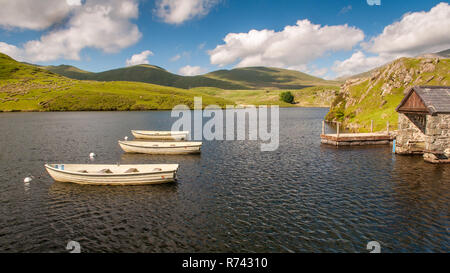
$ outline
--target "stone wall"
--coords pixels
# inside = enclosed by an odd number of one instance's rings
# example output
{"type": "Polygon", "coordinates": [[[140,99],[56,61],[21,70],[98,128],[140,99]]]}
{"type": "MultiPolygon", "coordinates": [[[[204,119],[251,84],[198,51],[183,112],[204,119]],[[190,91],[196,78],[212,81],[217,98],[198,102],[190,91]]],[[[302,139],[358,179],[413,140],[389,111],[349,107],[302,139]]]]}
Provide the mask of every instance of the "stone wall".
{"type": "MultiPolygon", "coordinates": [[[[440,154],[450,158],[450,114],[438,114],[437,116],[413,114],[405,114],[399,113],[399,124],[398,133],[396,139],[396,153],[401,154],[423,154],[424,151],[433,152],[437,155],[440,154]]],[[[432,153],[426,153],[424,156],[433,160],[438,158],[432,153]]]]}
{"type": "Polygon", "coordinates": [[[396,153],[401,154],[421,154],[425,148],[425,139],[426,137],[424,133],[426,129],[426,123],[429,116],[425,115],[414,115],[408,114],[408,116],[399,112],[398,131],[396,141],[396,153]]]}
{"type": "Polygon", "coordinates": [[[446,153],[444,152],[450,153],[450,114],[439,114],[436,116],[428,116],[426,128],[425,145],[425,150],[430,151],[434,151],[438,153],[446,153]]]}

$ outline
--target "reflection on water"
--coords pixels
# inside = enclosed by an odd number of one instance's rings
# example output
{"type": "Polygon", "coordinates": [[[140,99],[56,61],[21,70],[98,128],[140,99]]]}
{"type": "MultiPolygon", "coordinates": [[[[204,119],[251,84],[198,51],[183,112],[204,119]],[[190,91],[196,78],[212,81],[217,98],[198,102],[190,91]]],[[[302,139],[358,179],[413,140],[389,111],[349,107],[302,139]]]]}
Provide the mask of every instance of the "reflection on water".
{"type": "Polygon", "coordinates": [[[86,185],[82,185],[66,183],[53,183],[49,188],[49,196],[54,200],[63,200],[68,197],[77,199],[76,202],[87,202],[91,197],[96,196],[107,197],[108,195],[117,196],[122,196],[126,198],[132,197],[138,194],[141,198],[146,199],[152,198],[153,199],[159,198],[159,196],[167,197],[171,194],[176,194],[178,186],[177,183],[170,183],[154,185],[151,187],[145,186],[123,187],[117,187],[103,186],[105,187],[86,185]]]}
{"type": "Polygon", "coordinates": [[[380,241],[383,252],[448,252],[450,244],[448,233],[449,212],[450,165],[428,165],[420,157],[396,156],[391,153],[391,147],[383,146],[337,148],[320,144],[321,121],[327,109],[280,109],[280,148],[274,152],[260,152],[260,143],[252,141],[205,141],[200,155],[152,155],[124,154],[116,142],[135,129],[170,130],[170,112],[13,113],[0,114],[0,212],[0,252],[64,252],[68,241],[79,241],[83,251],[90,252],[366,252],[367,241],[380,241]],[[161,185],[122,187],[94,186],[54,183],[42,167],[45,162],[129,164],[138,163],[179,163],[178,182],[161,185]],[[27,185],[22,179],[30,174],[36,177],[27,185]],[[92,163],[89,158],[90,151],[98,155],[92,163]]]}
{"type": "Polygon", "coordinates": [[[393,185],[392,186],[394,199],[396,204],[401,212],[401,217],[396,218],[398,222],[390,226],[390,232],[397,235],[393,243],[402,244],[409,244],[411,248],[418,249],[424,247],[424,251],[433,251],[433,247],[429,247],[434,241],[439,242],[442,249],[449,250],[449,240],[450,216],[449,212],[450,194],[449,190],[450,174],[450,166],[428,164],[423,162],[422,157],[410,157],[396,157],[394,164],[394,170],[392,174],[393,185]],[[443,228],[440,232],[436,232],[435,227],[442,225],[444,224],[443,228]],[[412,228],[406,232],[401,229],[402,226],[408,226],[412,228]]]}

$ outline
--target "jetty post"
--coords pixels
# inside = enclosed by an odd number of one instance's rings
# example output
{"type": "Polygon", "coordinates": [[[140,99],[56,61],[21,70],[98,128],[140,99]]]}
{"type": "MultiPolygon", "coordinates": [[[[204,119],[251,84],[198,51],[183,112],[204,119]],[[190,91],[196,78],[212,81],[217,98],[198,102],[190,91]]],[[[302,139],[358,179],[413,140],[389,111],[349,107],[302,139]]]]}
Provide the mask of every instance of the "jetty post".
{"type": "Polygon", "coordinates": [[[340,133],[340,122],[337,122],[337,137],[339,137],[340,133]]]}
{"type": "Polygon", "coordinates": [[[326,134],[325,133],[325,121],[322,121],[322,135],[326,134]]]}

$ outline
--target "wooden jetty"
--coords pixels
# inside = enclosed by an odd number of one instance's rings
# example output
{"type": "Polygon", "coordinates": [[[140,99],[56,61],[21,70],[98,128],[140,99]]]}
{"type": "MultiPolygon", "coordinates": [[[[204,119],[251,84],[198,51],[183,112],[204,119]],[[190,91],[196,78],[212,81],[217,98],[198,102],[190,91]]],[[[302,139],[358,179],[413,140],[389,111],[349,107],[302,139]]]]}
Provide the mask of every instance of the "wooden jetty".
{"type": "Polygon", "coordinates": [[[340,133],[340,123],[337,123],[337,132],[334,134],[325,134],[325,123],[323,120],[322,126],[321,143],[330,145],[339,146],[350,146],[373,145],[389,145],[391,141],[395,140],[395,136],[389,132],[389,122],[387,125],[387,131],[383,132],[359,133],[340,133]]]}

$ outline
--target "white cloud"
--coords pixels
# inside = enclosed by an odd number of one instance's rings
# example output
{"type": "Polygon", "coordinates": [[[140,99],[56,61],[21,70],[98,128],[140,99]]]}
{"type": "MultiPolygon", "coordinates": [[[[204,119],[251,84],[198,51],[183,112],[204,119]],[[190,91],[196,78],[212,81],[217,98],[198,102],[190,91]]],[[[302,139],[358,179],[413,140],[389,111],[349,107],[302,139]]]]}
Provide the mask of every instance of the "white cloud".
{"type": "Polygon", "coordinates": [[[179,69],[178,73],[185,76],[192,76],[199,75],[205,73],[205,69],[204,69],[199,66],[192,66],[188,65],[179,69]]]}
{"type": "Polygon", "coordinates": [[[37,1],[21,0],[0,0],[0,27],[7,28],[19,28],[37,30],[42,30],[62,21],[63,19],[67,17],[70,12],[74,7],[69,5],[65,1],[57,0],[41,0],[37,1]]]}
{"type": "Polygon", "coordinates": [[[430,53],[450,48],[450,5],[447,3],[440,3],[427,12],[426,11],[410,13],[405,14],[401,20],[385,27],[382,34],[373,38],[367,43],[363,44],[363,48],[368,51],[373,53],[384,54],[397,55],[414,56],[425,52],[430,53]]]}
{"type": "Polygon", "coordinates": [[[180,54],[178,54],[174,56],[169,59],[171,62],[175,62],[178,61],[183,58],[189,60],[190,60],[191,56],[191,52],[189,51],[185,51],[180,54]]]}
{"type": "Polygon", "coordinates": [[[335,72],[338,77],[343,76],[347,76],[354,75],[359,73],[368,71],[374,68],[381,66],[394,59],[390,56],[376,56],[368,57],[361,51],[357,51],[349,58],[343,61],[336,61],[333,66],[332,70],[335,72]]]}
{"type": "Polygon", "coordinates": [[[405,14],[401,20],[385,27],[381,34],[373,38],[368,42],[362,44],[362,48],[366,51],[376,55],[367,57],[367,54],[361,51],[355,52],[349,59],[342,61],[336,61],[332,69],[339,76],[352,75],[367,71],[377,67],[383,65],[400,57],[413,57],[425,53],[433,53],[450,48],[450,5],[446,3],[440,3],[427,12],[426,11],[410,13],[405,14]]]}
{"type": "Polygon", "coordinates": [[[197,48],[199,49],[197,50],[201,50],[206,46],[206,42],[199,44],[197,48]]]}
{"type": "Polygon", "coordinates": [[[364,33],[359,29],[346,25],[328,26],[324,26],[312,24],[309,20],[299,20],[295,26],[286,26],[283,30],[278,32],[273,30],[251,30],[247,33],[230,33],[224,38],[225,44],[217,46],[215,49],[208,52],[210,56],[210,63],[223,66],[238,62],[237,67],[254,66],[270,66],[290,68],[304,68],[309,62],[322,56],[326,53],[332,51],[351,50],[353,47],[364,39],[364,33]]]}
{"type": "Polygon", "coordinates": [[[320,69],[316,69],[311,72],[311,75],[318,77],[324,77],[328,72],[329,71],[328,68],[322,68],[320,69]]]}
{"type": "Polygon", "coordinates": [[[340,12],[339,13],[339,14],[343,14],[347,13],[352,10],[352,6],[350,5],[347,6],[342,8],[340,12]]]}
{"type": "Polygon", "coordinates": [[[181,24],[186,21],[193,19],[193,18],[205,16],[220,0],[157,0],[156,7],[154,11],[157,16],[161,18],[165,22],[171,24],[181,24]]]}
{"type": "Polygon", "coordinates": [[[148,57],[155,55],[150,50],[146,50],[138,54],[134,54],[131,58],[126,60],[126,66],[132,66],[142,64],[149,64],[148,57]]]}
{"type": "Polygon", "coordinates": [[[177,61],[182,57],[180,56],[182,55],[178,54],[176,55],[171,58],[170,59],[171,62],[176,62],[177,61]]]}
{"type": "MultiPolygon", "coordinates": [[[[38,40],[28,41],[16,51],[14,57],[20,56],[25,60],[36,62],[42,62],[55,60],[61,58],[75,60],[80,60],[80,51],[87,47],[100,49],[107,53],[116,52],[135,43],[140,39],[141,35],[136,25],[129,21],[138,17],[138,7],[137,0],[87,0],[85,4],[73,10],[66,23],[62,28],[55,29],[44,35],[38,40]]],[[[43,6],[43,10],[49,7],[43,6]]],[[[65,1],[60,1],[66,5],[65,1]]],[[[39,13],[39,9],[34,12],[39,13]]]]}
{"type": "Polygon", "coordinates": [[[10,56],[14,58],[19,61],[24,61],[25,59],[21,55],[22,53],[20,49],[13,45],[8,44],[3,42],[0,42],[0,52],[10,56]]]}

